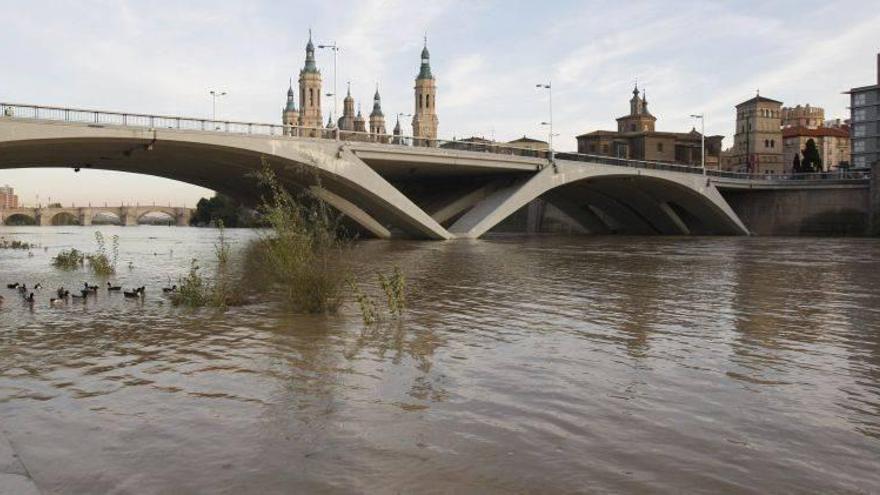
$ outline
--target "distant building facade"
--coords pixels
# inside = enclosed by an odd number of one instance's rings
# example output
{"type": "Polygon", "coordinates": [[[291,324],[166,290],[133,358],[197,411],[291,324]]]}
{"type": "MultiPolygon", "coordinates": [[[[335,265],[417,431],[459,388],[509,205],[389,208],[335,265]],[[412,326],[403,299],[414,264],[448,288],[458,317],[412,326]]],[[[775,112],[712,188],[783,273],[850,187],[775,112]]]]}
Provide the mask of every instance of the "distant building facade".
{"type": "MultiPolygon", "coordinates": [[[[577,136],[578,152],[584,154],[600,155],[631,159],[686,164],[699,166],[701,162],[701,134],[694,129],[687,133],[664,132],[656,131],[655,126],[657,118],[649,112],[647,98],[641,95],[637,86],[630,101],[630,113],[617,119],[617,131],[598,130],[577,136]]],[[[707,168],[717,168],[719,163],[723,136],[706,136],[705,140],[707,168]]]]}
{"type": "Polygon", "coordinates": [[[876,84],[851,89],[848,93],[850,97],[851,119],[850,135],[851,141],[851,164],[853,168],[858,169],[868,168],[880,161],[880,54],[877,54],[877,79],[876,84]]]}
{"type": "Polygon", "coordinates": [[[427,47],[427,41],[421,53],[421,64],[420,71],[416,78],[414,87],[415,95],[415,109],[412,122],[413,134],[414,138],[426,140],[424,144],[429,144],[437,138],[437,134],[439,122],[436,112],[436,82],[431,70],[430,61],[430,54],[427,47]]]}
{"type": "Polygon", "coordinates": [[[819,107],[813,107],[808,103],[805,105],[798,105],[794,107],[781,107],[781,124],[783,128],[792,127],[801,127],[809,129],[815,129],[823,126],[825,119],[824,109],[819,107]]]}
{"type": "Polygon", "coordinates": [[[19,208],[19,200],[17,195],[15,195],[14,190],[11,186],[7,185],[0,187],[0,208],[19,208]]]}
{"type": "Polygon", "coordinates": [[[782,102],[758,95],[751,99],[737,105],[736,129],[734,140],[733,153],[728,165],[728,170],[747,173],[774,174],[780,174],[785,172],[785,164],[783,158],[783,147],[781,126],[782,114],[781,110],[782,102]]]}
{"type": "Polygon", "coordinates": [[[538,139],[529,138],[524,135],[523,137],[510,141],[507,144],[514,147],[532,150],[549,150],[549,146],[547,141],[538,140],[538,139]]]}
{"type": "Polygon", "coordinates": [[[850,142],[849,131],[846,127],[840,128],[826,127],[810,128],[797,126],[799,127],[787,127],[782,130],[783,142],[783,158],[784,172],[788,173],[792,171],[795,155],[800,162],[803,158],[802,152],[805,148],[808,140],[812,139],[818,148],[822,162],[823,171],[828,171],[849,166],[850,154],[850,142]]]}

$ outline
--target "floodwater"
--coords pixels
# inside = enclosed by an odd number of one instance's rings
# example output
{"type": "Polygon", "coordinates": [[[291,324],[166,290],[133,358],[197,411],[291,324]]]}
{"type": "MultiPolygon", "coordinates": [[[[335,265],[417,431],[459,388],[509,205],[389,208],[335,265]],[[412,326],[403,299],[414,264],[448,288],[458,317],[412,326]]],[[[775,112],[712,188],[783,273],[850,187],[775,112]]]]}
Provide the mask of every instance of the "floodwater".
{"type": "MultiPolygon", "coordinates": [[[[269,300],[223,313],[173,308],[158,289],[186,272],[191,258],[211,259],[217,231],[144,226],[133,228],[101,227],[106,237],[120,235],[119,284],[148,287],[143,304],[101,292],[96,302],[49,308],[50,288],[95,282],[84,274],[57,272],[49,258],[68,245],[92,250],[95,227],[1,227],[0,236],[41,243],[31,252],[0,250],[0,293],[7,298],[0,311],[0,428],[44,493],[605,493],[610,492],[711,493],[872,492],[880,489],[880,241],[865,239],[561,237],[498,237],[480,241],[359,243],[351,257],[366,283],[374,270],[400,265],[409,280],[409,309],[403,320],[365,328],[353,303],[335,317],[294,316],[269,300]],[[32,309],[4,286],[13,281],[44,284],[32,309]]],[[[237,251],[255,233],[235,230],[227,232],[237,251]]]]}

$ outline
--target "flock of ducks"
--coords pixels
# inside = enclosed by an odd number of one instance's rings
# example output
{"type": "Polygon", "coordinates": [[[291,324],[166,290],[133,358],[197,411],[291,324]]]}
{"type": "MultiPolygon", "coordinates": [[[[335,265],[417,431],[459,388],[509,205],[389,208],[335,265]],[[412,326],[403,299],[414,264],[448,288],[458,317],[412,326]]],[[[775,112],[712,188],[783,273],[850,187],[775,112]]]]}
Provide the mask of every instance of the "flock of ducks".
{"type": "MultiPolygon", "coordinates": [[[[65,305],[72,301],[77,302],[84,302],[88,299],[97,297],[100,287],[97,285],[91,285],[84,281],[82,289],[72,291],[60,286],[55,292],[55,297],[49,298],[49,305],[53,307],[60,307],[65,305]]],[[[15,282],[6,285],[7,289],[16,290],[25,304],[33,305],[36,301],[36,293],[42,290],[42,283],[37,283],[29,289],[26,284],[15,282]]],[[[124,289],[120,286],[115,286],[108,282],[106,284],[106,291],[111,294],[121,292],[126,299],[137,299],[142,300],[145,296],[146,287],[142,286],[129,291],[124,289]]],[[[177,291],[177,285],[162,288],[163,293],[173,293],[177,291]]],[[[0,295],[0,304],[4,303],[4,296],[0,295]]]]}

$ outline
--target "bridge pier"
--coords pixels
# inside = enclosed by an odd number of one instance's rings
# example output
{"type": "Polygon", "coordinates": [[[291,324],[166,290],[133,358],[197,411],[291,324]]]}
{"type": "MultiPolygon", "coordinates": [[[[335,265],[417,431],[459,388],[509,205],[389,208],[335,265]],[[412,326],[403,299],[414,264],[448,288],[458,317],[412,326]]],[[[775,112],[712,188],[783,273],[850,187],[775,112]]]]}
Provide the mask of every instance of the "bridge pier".
{"type": "Polygon", "coordinates": [[[138,226],[138,217],[136,209],[132,207],[124,207],[120,209],[120,214],[119,216],[123,227],[124,226],[138,226]]]}
{"type": "Polygon", "coordinates": [[[92,226],[93,214],[90,208],[81,208],[78,219],[81,226],[92,226]]]}

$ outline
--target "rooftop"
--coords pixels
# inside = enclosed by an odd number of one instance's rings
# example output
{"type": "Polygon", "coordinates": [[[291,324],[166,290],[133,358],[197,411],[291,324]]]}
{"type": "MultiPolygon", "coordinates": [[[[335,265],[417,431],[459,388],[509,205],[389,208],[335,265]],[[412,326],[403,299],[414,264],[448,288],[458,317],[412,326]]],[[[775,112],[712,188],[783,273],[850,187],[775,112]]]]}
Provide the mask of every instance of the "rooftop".
{"type": "Polygon", "coordinates": [[[849,137],[849,133],[848,128],[843,128],[821,127],[813,129],[800,126],[786,127],[782,131],[783,138],[804,136],[813,137],[849,137]]]}

